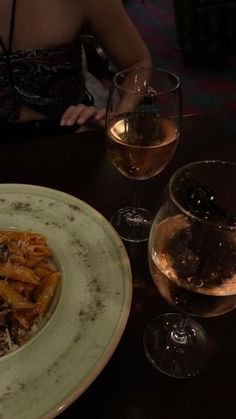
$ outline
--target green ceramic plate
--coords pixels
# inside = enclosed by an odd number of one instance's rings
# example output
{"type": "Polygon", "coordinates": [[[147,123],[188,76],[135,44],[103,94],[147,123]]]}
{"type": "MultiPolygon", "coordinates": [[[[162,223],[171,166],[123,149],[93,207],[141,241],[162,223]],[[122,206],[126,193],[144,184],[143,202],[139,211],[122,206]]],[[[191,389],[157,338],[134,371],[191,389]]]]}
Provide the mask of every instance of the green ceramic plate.
{"type": "Polygon", "coordinates": [[[108,221],[99,213],[81,200],[59,191],[38,186],[17,184],[1,184],[0,189],[0,229],[30,230],[46,235],[48,244],[54,252],[57,269],[62,272],[62,282],[55,306],[46,324],[30,341],[12,353],[0,358],[0,419],[23,419],[52,418],[59,414],[84,392],[98,375],[109,360],[118,344],[126,325],[130,309],[132,294],[132,284],[129,260],[122,242],[108,221]]]}

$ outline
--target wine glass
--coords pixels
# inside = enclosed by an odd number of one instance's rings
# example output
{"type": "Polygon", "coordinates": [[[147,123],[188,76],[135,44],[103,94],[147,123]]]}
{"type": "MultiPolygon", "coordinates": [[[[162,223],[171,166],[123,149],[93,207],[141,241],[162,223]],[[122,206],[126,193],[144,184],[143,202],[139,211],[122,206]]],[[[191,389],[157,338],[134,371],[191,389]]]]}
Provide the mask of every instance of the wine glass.
{"type": "Polygon", "coordinates": [[[134,180],[135,184],[135,191],[132,205],[118,210],[111,218],[111,222],[123,239],[132,242],[147,241],[153,219],[152,215],[147,209],[140,207],[140,191],[141,181],[153,177],[163,170],[174,154],[179,138],[182,113],[182,107],[180,81],[176,75],[166,70],[156,68],[139,68],[130,70],[124,70],[116,74],[111,87],[107,105],[106,120],[106,135],[109,155],[114,165],[123,175],[134,180]]]}
{"type": "Polygon", "coordinates": [[[191,316],[204,316],[208,317],[221,315],[235,308],[236,304],[236,201],[235,197],[236,185],[236,165],[228,162],[214,161],[200,161],[188,165],[178,170],[171,178],[163,196],[162,202],[153,222],[148,243],[149,265],[153,280],[159,291],[166,301],[178,309],[180,313],[170,313],[158,316],[147,326],[144,335],[144,347],[147,357],[156,368],[169,376],[185,378],[197,375],[205,369],[210,353],[210,347],[206,332],[191,316]]]}

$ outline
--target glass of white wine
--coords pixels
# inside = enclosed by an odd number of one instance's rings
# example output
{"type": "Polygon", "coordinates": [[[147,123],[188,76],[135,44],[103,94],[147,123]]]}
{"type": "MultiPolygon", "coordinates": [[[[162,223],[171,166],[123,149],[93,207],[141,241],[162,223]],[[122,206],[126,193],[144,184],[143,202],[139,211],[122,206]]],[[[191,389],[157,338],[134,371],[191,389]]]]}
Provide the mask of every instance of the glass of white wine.
{"type": "Polygon", "coordinates": [[[236,202],[235,198],[236,184],[236,164],[212,160],[195,162],[179,169],[171,178],[163,196],[162,202],[153,222],[148,243],[149,265],[153,280],[163,298],[170,304],[177,309],[178,313],[170,313],[157,316],[147,327],[144,334],[144,348],[149,360],[160,371],[170,376],[181,378],[186,378],[194,376],[200,373],[206,368],[210,352],[210,346],[206,332],[192,316],[209,317],[218,316],[233,310],[236,306],[236,202]]]}
{"type": "Polygon", "coordinates": [[[111,87],[107,105],[106,120],[106,135],[109,155],[115,167],[125,176],[135,181],[135,191],[132,205],[118,210],[111,218],[111,222],[118,232],[122,239],[132,242],[140,242],[148,239],[153,217],[150,211],[140,205],[140,191],[141,181],[152,178],[162,171],[174,155],[179,138],[182,115],[182,101],[180,80],[178,76],[167,70],[156,68],[139,68],[130,70],[125,70],[116,74],[111,87]]]}

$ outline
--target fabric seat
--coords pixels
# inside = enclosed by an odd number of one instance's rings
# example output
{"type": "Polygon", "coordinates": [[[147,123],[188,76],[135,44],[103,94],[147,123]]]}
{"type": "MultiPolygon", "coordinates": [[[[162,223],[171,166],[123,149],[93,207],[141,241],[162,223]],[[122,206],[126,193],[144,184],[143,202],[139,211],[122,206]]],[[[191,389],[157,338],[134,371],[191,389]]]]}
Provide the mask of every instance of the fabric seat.
{"type": "Polygon", "coordinates": [[[183,54],[184,65],[189,65],[202,64],[218,66],[224,65],[230,55],[235,53],[236,49],[236,0],[173,0],[177,38],[183,54]]]}

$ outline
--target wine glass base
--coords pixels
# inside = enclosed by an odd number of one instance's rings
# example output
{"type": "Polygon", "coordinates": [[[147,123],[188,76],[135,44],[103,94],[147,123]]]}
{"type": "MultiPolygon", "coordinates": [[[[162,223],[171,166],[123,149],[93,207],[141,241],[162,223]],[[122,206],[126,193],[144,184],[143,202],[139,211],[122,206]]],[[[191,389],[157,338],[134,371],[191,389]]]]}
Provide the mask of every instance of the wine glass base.
{"type": "Polygon", "coordinates": [[[136,243],[139,242],[147,241],[148,239],[153,219],[152,214],[148,210],[141,208],[126,207],[117,211],[112,217],[110,221],[113,226],[123,240],[136,243]]]}
{"type": "Polygon", "coordinates": [[[144,334],[144,350],[151,364],[161,372],[169,376],[177,378],[190,378],[199,374],[205,370],[210,354],[210,345],[206,334],[203,328],[191,318],[186,318],[184,328],[185,332],[181,339],[175,339],[175,334],[182,320],[181,314],[174,314],[170,313],[156,317],[147,327],[144,334]]]}

